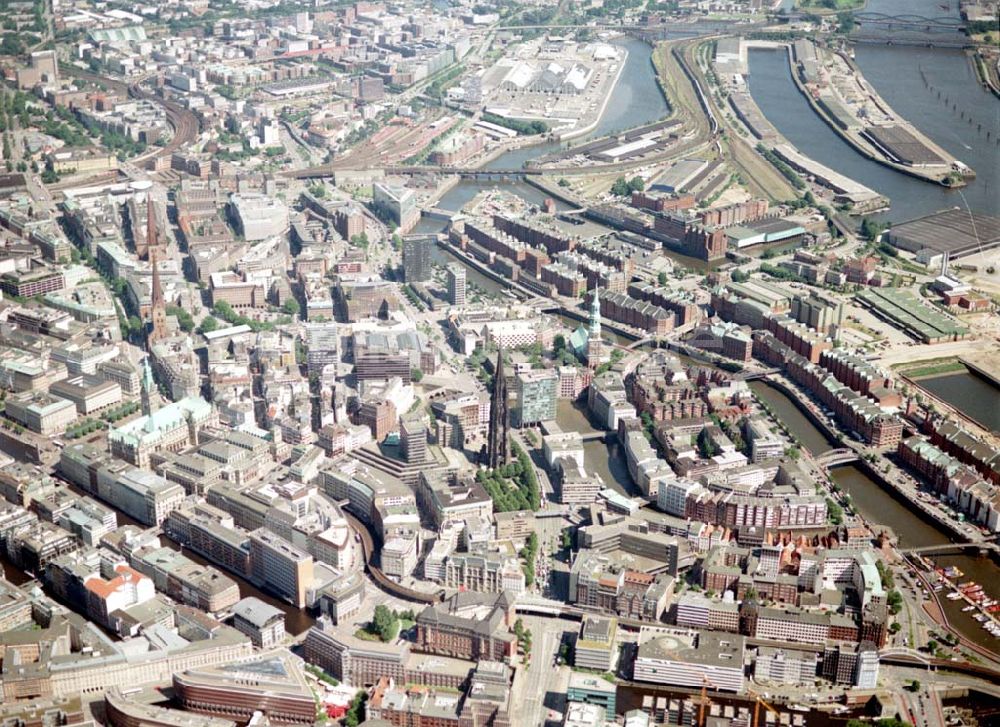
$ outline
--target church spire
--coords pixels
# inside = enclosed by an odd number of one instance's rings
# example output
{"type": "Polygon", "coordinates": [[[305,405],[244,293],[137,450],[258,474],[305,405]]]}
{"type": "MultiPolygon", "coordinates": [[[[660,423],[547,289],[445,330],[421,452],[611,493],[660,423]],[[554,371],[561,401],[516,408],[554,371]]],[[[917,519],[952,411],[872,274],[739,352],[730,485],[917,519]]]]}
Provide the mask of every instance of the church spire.
{"type": "Polygon", "coordinates": [[[143,363],[141,383],[141,400],[142,412],[144,416],[149,417],[156,411],[157,405],[157,401],[155,396],[156,386],[151,369],[148,355],[143,358],[143,363]]]}
{"type": "Polygon", "coordinates": [[[507,463],[508,457],[509,422],[507,381],[504,371],[504,364],[503,351],[499,349],[495,370],[491,401],[487,448],[487,463],[490,468],[495,468],[507,463]]]}
{"type": "Polygon", "coordinates": [[[594,287],[590,313],[590,327],[589,334],[591,338],[601,339],[601,319],[599,293],[599,287],[594,287]]]}

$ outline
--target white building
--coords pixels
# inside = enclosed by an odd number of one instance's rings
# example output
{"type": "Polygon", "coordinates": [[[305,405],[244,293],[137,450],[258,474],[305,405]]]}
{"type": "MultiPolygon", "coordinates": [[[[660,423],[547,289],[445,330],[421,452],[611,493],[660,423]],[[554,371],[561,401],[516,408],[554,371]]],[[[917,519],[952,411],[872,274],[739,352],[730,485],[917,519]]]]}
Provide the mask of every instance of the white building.
{"type": "Polygon", "coordinates": [[[634,666],[634,680],[700,690],[706,679],[720,691],[742,692],[744,681],[744,637],[739,635],[707,631],[699,632],[644,628],[640,634],[638,651],[634,666]]]}
{"type": "Polygon", "coordinates": [[[230,196],[229,207],[237,233],[248,241],[257,241],[284,234],[289,228],[288,209],[281,200],[260,194],[234,194],[230,196]]]}

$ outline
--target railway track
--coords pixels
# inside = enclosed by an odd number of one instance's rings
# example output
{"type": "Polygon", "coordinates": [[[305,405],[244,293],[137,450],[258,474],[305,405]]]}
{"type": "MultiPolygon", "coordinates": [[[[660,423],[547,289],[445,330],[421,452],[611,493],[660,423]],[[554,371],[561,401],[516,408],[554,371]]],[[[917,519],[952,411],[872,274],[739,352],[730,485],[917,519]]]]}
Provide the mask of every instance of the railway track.
{"type": "Polygon", "coordinates": [[[432,594],[408,588],[389,579],[375,562],[375,544],[371,533],[365,524],[353,515],[345,511],[345,516],[351,528],[358,534],[363,552],[366,570],[381,589],[404,600],[426,605],[430,605],[442,601],[441,593],[432,594]]]}
{"type": "Polygon", "coordinates": [[[171,101],[159,98],[143,89],[140,82],[128,83],[96,74],[71,65],[62,65],[60,69],[68,75],[97,84],[101,84],[119,95],[131,98],[146,100],[161,106],[174,133],[170,141],[164,147],[156,147],[130,161],[136,164],[152,158],[167,156],[195,140],[200,130],[199,122],[194,113],[171,101]]]}

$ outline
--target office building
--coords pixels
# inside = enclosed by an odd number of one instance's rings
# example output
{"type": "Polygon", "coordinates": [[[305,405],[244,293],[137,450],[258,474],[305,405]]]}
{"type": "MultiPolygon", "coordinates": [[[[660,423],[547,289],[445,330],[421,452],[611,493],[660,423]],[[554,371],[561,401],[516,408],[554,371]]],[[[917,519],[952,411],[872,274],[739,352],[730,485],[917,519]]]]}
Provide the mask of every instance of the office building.
{"type": "Polygon", "coordinates": [[[427,429],[424,417],[420,415],[403,416],[400,421],[400,457],[409,464],[418,464],[425,461],[427,457],[427,429]]]}
{"type": "Polygon", "coordinates": [[[122,399],[122,390],[119,384],[94,375],[83,374],[65,380],[53,383],[48,391],[56,396],[70,401],[76,406],[77,412],[81,415],[88,415],[105,408],[119,403],[122,399]]]}
{"type": "Polygon", "coordinates": [[[418,556],[418,541],[416,537],[401,536],[391,538],[383,544],[380,552],[381,566],[383,572],[387,577],[399,580],[409,577],[413,572],[417,564],[418,556]]]}
{"type": "Polygon", "coordinates": [[[617,657],[617,619],[590,615],[585,615],[582,620],[575,647],[574,664],[577,668],[589,669],[601,672],[608,672],[613,670],[617,657]]]}
{"type": "Polygon", "coordinates": [[[41,391],[26,391],[8,396],[5,402],[5,412],[8,418],[34,432],[44,435],[61,433],[77,419],[77,407],[69,400],[41,391]]]}
{"type": "Polygon", "coordinates": [[[250,575],[252,580],[265,586],[285,600],[300,608],[307,606],[306,592],[313,584],[313,556],[263,528],[250,532],[250,575]]]}
{"type": "Polygon", "coordinates": [[[186,710],[202,714],[230,717],[245,725],[258,713],[272,724],[291,724],[312,725],[316,719],[316,702],[312,691],[302,672],[302,668],[290,653],[280,652],[257,660],[216,667],[202,667],[175,673],[173,677],[173,692],[178,703],[186,710]]]}
{"type": "Polygon", "coordinates": [[[404,279],[407,283],[422,282],[432,279],[432,253],[433,247],[436,243],[436,235],[408,235],[403,238],[402,245],[402,252],[404,279]]]}
{"type": "Polygon", "coordinates": [[[706,631],[698,632],[654,628],[644,629],[640,633],[638,649],[634,665],[634,680],[700,690],[706,680],[718,691],[742,692],[744,681],[744,636],[706,631]]]}
{"type": "Polygon", "coordinates": [[[418,614],[416,620],[417,636],[413,647],[414,651],[477,661],[484,660],[506,662],[516,651],[516,638],[510,630],[514,622],[514,596],[504,593],[494,594],[459,592],[444,602],[430,605],[418,614]]]}
{"type": "Polygon", "coordinates": [[[780,685],[794,686],[814,682],[817,675],[818,657],[816,652],[765,646],[759,646],[757,652],[754,671],[754,679],[759,682],[780,685]]]}
{"type": "Polygon", "coordinates": [[[452,263],[447,266],[446,274],[447,276],[447,291],[449,303],[456,306],[464,306],[466,302],[466,270],[463,265],[456,263],[452,263]]]}
{"type": "Polygon", "coordinates": [[[233,606],[233,627],[250,637],[251,641],[257,648],[266,649],[279,645],[284,641],[286,635],[285,624],[285,615],[283,611],[255,597],[246,597],[233,606]]]}
{"type": "Polygon", "coordinates": [[[515,403],[511,411],[511,424],[518,428],[537,425],[542,422],[555,420],[558,395],[558,375],[556,371],[550,370],[531,370],[515,375],[514,394],[515,403]]]}
{"type": "Polygon", "coordinates": [[[410,654],[410,644],[404,641],[391,644],[358,639],[351,632],[339,630],[325,617],[320,617],[307,634],[304,644],[304,656],[307,661],[322,668],[338,679],[349,685],[360,688],[374,684],[381,678],[386,677],[401,681],[405,678],[406,663],[410,654]]]}
{"type": "Polygon", "coordinates": [[[392,186],[382,183],[374,183],[373,188],[373,204],[383,218],[397,225],[403,233],[409,230],[419,218],[420,212],[416,205],[415,197],[412,191],[403,187],[392,186]]]}
{"type": "Polygon", "coordinates": [[[598,676],[574,671],[570,676],[566,694],[567,701],[601,706],[609,714],[615,714],[617,685],[613,682],[598,676]]]}
{"type": "Polygon", "coordinates": [[[229,201],[229,211],[237,233],[249,242],[264,240],[270,237],[284,234],[288,230],[289,224],[288,208],[280,199],[261,194],[233,194],[229,201]]]}

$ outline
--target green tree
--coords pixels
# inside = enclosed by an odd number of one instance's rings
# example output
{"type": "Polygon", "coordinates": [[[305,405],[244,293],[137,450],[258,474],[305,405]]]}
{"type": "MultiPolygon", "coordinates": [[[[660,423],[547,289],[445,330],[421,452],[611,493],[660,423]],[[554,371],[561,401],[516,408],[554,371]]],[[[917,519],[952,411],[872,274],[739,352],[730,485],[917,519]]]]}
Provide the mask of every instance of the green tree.
{"type": "Polygon", "coordinates": [[[628,182],[624,176],[621,176],[616,179],[611,188],[610,191],[614,196],[623,197],[629,197],[632,191],[628,182]]]}
{"type": "Polygon", "coordinates": [[[371,629],[373,633],[377,634],[382,641],[387,642],[394,639],[399,629],[399,623],[398,619],[393,611],[383,604],[376,605],[371,623],[371,629]]]}
{"type": "Polygon", "coordinates": [[[657,276],[657,281],[658,285],[662,286],[666,285],[668,281],[668,277],[666,272],[659,272],[657,276]]]}
{"type": "Polygon", "coordinates": [[[283,302],[281,308],[282,312],[291,316],[297,316],[300,311],[300,306],[298,302],[294,297],[290,297],[283,302]]]}
{"type": "Polygon", "coordinates": [[[422,380],[424,375],[422,371],[418,368],[412,368],[410,373],[412,382],[418,383],[422,380]]]}
{"type": "Polygon", "coordinates": [[[697,436],[697,446],[701,457],[705,459],[709,459],[719,454],[720,450],[717,444],[710,437],[707,429],[702,429],[697,436]]]}
{"type": "Polygon", "coordinates": [[[353,698],[344,718],[344,724],[348,727],[357,727],[365,718],[365,707],[368,696],[364,690],[359,690],[353,698]]]}
{"type": "Polygon", "coordinates": [[[219,323],[217,319],[211,316],[208,316],[198,325],[197,332],[202,334],[210,332],[218,329],[219,323]]]}

